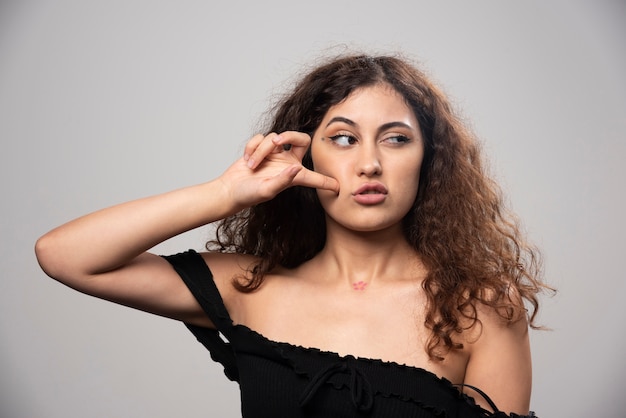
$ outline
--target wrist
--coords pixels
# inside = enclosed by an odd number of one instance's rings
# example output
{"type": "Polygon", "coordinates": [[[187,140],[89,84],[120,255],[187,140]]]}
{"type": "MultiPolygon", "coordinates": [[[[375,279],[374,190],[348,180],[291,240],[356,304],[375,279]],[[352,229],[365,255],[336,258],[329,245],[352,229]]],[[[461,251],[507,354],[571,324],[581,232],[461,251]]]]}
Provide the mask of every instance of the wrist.
{"type": "Polygon", "coordinates": [[[237,194],[236,185],[220,176],[206,185],[210,187],[210,191],[205,195],[211,197],[215,204],[219,205],[219,209],[217,210],[221,215],[218,219],[223,219],[251,206],[237,199],[237,194]]]}

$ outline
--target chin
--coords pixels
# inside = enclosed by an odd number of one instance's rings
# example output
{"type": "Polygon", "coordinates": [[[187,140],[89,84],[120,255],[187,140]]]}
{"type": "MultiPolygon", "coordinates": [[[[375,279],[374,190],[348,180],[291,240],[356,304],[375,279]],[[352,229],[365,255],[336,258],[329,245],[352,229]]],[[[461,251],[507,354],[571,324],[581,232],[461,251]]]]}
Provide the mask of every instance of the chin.
{"type": "Polygon", "coordinates": [[[339,219],[328,216],[331,220],[330,224],[327,219],[327,227],[333,224],[354,232],[363,233],[373,233],[392,230],[393,229],[397,229],[401,234],[401,223],[402,219],[395,219],[391,220],[389,219],[377,221],[370,216],[366,219],[339,219]]]}

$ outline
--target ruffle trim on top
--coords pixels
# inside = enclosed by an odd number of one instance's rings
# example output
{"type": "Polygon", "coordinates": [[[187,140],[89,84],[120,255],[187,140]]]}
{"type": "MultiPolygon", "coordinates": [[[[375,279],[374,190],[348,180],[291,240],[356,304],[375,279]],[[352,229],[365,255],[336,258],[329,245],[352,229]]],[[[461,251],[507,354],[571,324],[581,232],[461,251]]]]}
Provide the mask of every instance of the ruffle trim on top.
{"type": "MultiPolygon", "coordinates": [[[[327,368],[331,365],[344,363],[349,366],[359,365],[358,370],[367,377],[369,369],[390,369],[389,379],[379,379],[380,372],[376,374],[377,378],[368,379],[373,388],[373,395],[396,399],[406,402],[410,402],[425,410],[429,411],[438,416],[445,417],[449,412],[450,400],[464,403],[462,407],[482,418],[539,418],[531,411],[529,415],[507,414],[498,410],[494,412],[486,410],[476,403],[475,398],[460,391],[457,385],[425,369],[406,365],[391,361],[345,355],[312,347],[306,347],[285,342],[280,342],[272,340],[242,324],[236,324],[232,326],[241,333],[260,341],[261,345],[270,346],[296,374],[309,380],[313,379],[322,369],[327,368]],[[422,391],[425,395],[398,390],[388,389],[394,386],[402,386],[392,381],[406,381],[401,378],[397,378],[397,373],[410,373],[410,378],[422,383],[420,389],[414,389],[413,392],[422,391]],[[434,402],[430,401],[431,395],[440,400],[434,402]]],[[[326,382],[338,390],[342,389],[353,390],[348,378],[334,378],[330,377],[326,382]]]]}

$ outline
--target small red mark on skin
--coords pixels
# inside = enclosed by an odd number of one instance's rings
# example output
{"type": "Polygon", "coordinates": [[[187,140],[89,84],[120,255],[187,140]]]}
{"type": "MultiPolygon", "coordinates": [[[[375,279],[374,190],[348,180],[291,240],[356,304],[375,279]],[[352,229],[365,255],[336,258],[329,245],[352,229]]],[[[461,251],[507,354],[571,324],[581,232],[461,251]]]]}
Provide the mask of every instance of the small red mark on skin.
{"type": "Polygon", "coordinates": [[[353,289],[355,290],[364,291],[368,283],[361,281],[359,281],[352,284],[353,289]]]}

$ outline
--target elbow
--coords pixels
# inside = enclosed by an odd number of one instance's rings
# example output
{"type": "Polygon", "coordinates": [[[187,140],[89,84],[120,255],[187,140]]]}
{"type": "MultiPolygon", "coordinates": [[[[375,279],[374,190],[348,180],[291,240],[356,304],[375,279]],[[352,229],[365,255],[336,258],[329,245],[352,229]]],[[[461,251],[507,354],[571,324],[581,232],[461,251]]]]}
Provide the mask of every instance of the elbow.
{"type": "Polygon", "coordinates": [[[93,275],[89,274],[81,261],[85,258],[84,254],[74,245],[65,238],[62,233],[53,230],[40,237],[35,243],[34,248],[35,256],[40,267],[47,276],[73,289],[85,293],[89,293],[93,286],[91,282],[93,275]]]}
{"type": "Polygon", "coordinates": [[[60,258],[59,244],[55,242],[53,234],[49,232],[38,239],[35,244],[34,250],[37,261],[41,269],[49,276],[58,280],[61,275],[61,269],[58,261],[60,258]]]}

